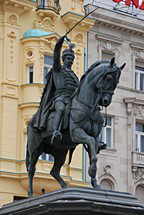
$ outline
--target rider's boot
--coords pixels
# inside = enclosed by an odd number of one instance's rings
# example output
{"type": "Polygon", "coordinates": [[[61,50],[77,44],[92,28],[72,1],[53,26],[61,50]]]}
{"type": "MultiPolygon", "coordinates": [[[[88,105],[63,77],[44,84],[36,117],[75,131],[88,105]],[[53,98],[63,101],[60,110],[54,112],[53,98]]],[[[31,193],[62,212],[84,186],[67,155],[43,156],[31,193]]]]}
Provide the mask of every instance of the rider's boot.
{"type": "Polygon", "coordinates": [[[55,115],[53,127],[54,131],[52,135],[51,142],[51,144],[57,144],[61,143],[62,137],[62,135],[60,131],[59,130],[61,119],[61,113],[57,112],[55,115]]]}

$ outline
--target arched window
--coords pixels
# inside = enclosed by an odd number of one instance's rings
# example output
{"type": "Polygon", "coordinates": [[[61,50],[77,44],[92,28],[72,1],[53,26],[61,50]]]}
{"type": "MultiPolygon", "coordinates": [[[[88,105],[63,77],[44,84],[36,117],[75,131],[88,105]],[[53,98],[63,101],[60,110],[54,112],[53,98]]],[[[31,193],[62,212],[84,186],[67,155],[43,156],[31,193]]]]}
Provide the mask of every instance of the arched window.
{"type": "Polygon", "coordinates": [[[109,179],[103,179],[100,184],[101,184],[102,189],[110,190],[114,190],[114,183],[109,179]]]}
{"type": "Polygon", "coordinates": [[[141,184],[137,186],[135,192],[136,197],[137,195],[137,198],[143,202],[144,202],[144,184],[141,184]]]}

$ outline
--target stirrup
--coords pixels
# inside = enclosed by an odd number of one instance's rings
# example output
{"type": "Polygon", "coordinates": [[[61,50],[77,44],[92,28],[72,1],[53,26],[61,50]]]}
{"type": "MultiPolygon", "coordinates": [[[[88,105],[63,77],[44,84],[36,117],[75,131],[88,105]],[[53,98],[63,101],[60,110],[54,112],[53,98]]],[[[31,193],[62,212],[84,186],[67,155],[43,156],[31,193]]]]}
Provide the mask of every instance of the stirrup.
{"type": "Polygon", "coordinates": [[[51,139],[51,143],[52,145],[55,144],[60,144],[62,139],[62,135],[60,131],[56,130],[53,132],[53,134],[51,139]]]}

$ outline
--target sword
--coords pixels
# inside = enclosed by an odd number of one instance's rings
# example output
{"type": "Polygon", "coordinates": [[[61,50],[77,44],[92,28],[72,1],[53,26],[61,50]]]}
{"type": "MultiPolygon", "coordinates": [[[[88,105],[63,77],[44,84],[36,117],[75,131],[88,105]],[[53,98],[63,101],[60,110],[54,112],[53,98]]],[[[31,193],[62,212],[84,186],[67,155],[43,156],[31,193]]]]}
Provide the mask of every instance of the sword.
{"type": "MultiPolygon", "coordinates": [[[[99,8],[97,6],[96,8],[87,14],[82,18],[81,17],[81,21],[80,19],[69,31],[67,31],[65,35],[67,39],[67,35],[78,25],[87,17],[91,14],[97,9],[99,8]]],[[[68,40],[69,40],[69,39],[68,38],[68,40]]]]}

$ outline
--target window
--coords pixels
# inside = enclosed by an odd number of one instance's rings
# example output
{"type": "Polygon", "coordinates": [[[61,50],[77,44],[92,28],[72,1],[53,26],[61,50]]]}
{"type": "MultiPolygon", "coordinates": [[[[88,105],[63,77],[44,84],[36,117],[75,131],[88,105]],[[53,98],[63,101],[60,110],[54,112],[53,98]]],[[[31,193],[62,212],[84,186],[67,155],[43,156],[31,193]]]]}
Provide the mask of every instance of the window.
{"type": "Polygon", "coordinates": [[[135,89],[137,90],[144,91],[144,68],[142,67],[136,66],[135,73],[135,89]]]}
{"type": "Polygon", "coordinates": [[[46,76],[50,70],[52,66],[53,62],[53,57],[51,56],[45,55],[44,58],[44,85],[46,82],[46,76]]]}
{"type": "Polygon", "coordinates": [[[107,148],[112,148],[112,141],[113,143],[112,138],[112,118],[111,117],[107,117],[107,123],[106,127],[103,128],[101,133],[100,136],[100,141],[106,143],[107,144],[107,148]]]}
{"type": "Polygon", "coordinates": [[[143,152],[144,154],[144,124],[140,123],[137,122],[136,125],[136,151],[141,152],[143,152]]]}
{"type": "Polygon", "coordinates": [[[109,51],[103,50],[102,53],[102,60],[106,61],[110,61],[114,56],[115,58],[115,54],[114,53],[109,51]]]}
{"type": "Polygon", "coordinates": [[[28,65],[27,68],[27,83],[31,84],[31,82],[32,84],[34,80],[33,79],[34,76],[33,65],[28,65]]]}
{"type": "Polygon", "coordinates": [[[54,160],[53,156],[45,153],[42,153],[39,158],[40,160],[44,160],[48,161],[53,162],[54,160]]]}

